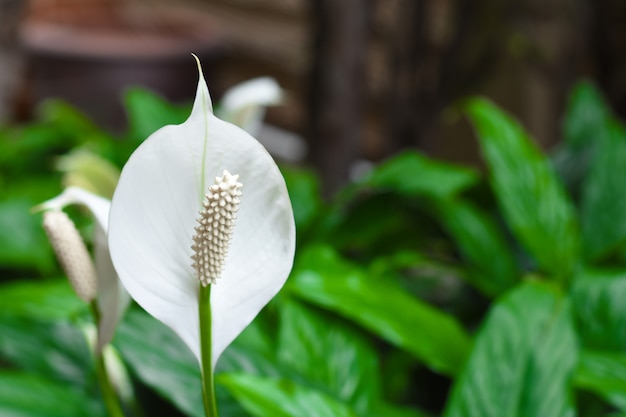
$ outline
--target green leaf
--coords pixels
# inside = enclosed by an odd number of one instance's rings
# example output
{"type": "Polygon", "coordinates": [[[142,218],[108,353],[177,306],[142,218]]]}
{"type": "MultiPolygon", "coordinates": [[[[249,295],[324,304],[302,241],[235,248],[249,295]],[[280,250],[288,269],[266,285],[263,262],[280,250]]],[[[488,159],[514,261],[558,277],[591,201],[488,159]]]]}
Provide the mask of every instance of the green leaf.
{"type": "Polygon", "coordinates": [[[173,105],[158,95],[146,89],[134,87],[129,89],[125,92],[124,101],[125,106],[130,125],[129,130],[128,139],[134,142],[142,141],[163,126],[170,124],[180,124],[186,120],[190,112],[190,105],[179,106],[173,105]]]}
{"type": "Polygon", "coordinates": [[[557,172],[572,193],[577,196],[583,180],[587,177],[590,161],[600,137],[605,129],[607,118],[610,114],[607,104],[597,88],[590,81],[581,81],[573,89],[569,99],[568,106],[563,127],[564,133],[564,140],[553,155],[553,163],[557,172]]]}
{"type": "Polygon", "coordinates": [[[9,417],[105,417],[105,411],[100,403],[85,395],[85,393],[39,376],[0,370],[0,416],[9,417]]]}
{"type": "Polygon", "coordinates": [[[491,310],[475,341],[474,348],[463,372],[456,381],[444,415],[450,417],[547,417],[572,416],[574,411],[569,388],[570,380],[577,358],[577,342],[571,321],[568,303],[561,293],[546,284],[531,281],[525,283],[499,300],[491,310]]]}
{"type": "Polygon", "coordinates": [[[66,279],[55,279],[53,280],[27,280],[11,282],[0,286],[0,306],[3,314],[18,316],[46,321],[70,318],[86,311],[87,305],[76,296],[66,279]]]}
{"type": "Polygon", "coordinates": [[[188,415],[196,417],[204,417],[201,376],[199,364],[184,343],[167,327],[142,311],[131,309],[126,314],[116,333],[114,344],[133,372],[141,380],[188,415]]]}
{"type": "Polygon", "coordinates": [[[364,182],[364,185],[391,190],[410,196],[421,195],[442,198],[451,197],[476,184],[479,178],[478,174],[475,170],[430,159],[414,151],[408,151],[398,155],[378,166],[364,182]]]}
{"type": "Polygon", "coordinates": [[[571,294],[578,330],[582,344],[589,349],[622,351],[626,349],[626,296],[626,270],[596,269],[586,269],[579,272],[574,279],[571,290],[571,294]]]}
{"type": "Polygon", "coordinates": [[[315,174],[310,171],[282,165],[280,168],[286,183],[292,204],[296,225],[298,232],[302,232],[308,229],[317,215],[322,206],[320,187],[319,181],[315,174]]]}
{"type": "Polygon", "coordinates": [[[279,335],[277,355],[281,363],[300,373],[307,380],[323,387],[335,398],[352,406],[355,410],[362,411],[367,410],[379,397],[378,357],[376,352],[361,335],[339,322],[330,320],[293,301],[288,301],[281,306],[279,335]]]}
{"type": "Polygon", "coordinates": [[[591,391],[597,394],[611,404],[626,412],[626,354],[622,353],[591,351],[583,351],[581,354],[577,371],[575,377],[575,383],[577,387],[591,391]]]}
{"type": "Polygon", "coordinates": [[[616,120],[608,120],[598,133],[601,137],[591,162],[590,173],[583,185],[582,206],[582,229],[585,254],[588,259],[597,259],[608,255],[617,249],[623,248],[626,241],[626,187],[626,180],[624,176],[616,173],[616,167],[626,167],[626,131],[616,120]]]}
{"type": "Polygon", "coordinates": [[[41,215],[32,215],[31,210],[33,203],[26,199],[13,199],[0,202],[0,264],[5,268],[15,268],[34,269],[42,273],[48,273],[53,270],[55,265],[52,250],[41,225],[41,215]]]}
{"type": "Polygon", "coordinates": [[[436,205],[436,211],[443,226],[451,235],[458,246],[461,254],[468,264],[469,268],[468,281],[487,296],[495,296],[514,286],[518,281],[518,274],[516,262],[504,238],[494,222],[477,207],[468,202],[457,200],[445,200],[436,205]]]}
{"type": "Polygon", "coordinates": [[[467,110],[479,137],[484,157],[490,169],[491,183],[504,215],[515,235],[535,259],[541,268],[556,278],[565,278],[572,272],[578,260],[580,238],[577,221],[573,207],[550,165],[519,124],[489,101],[482,99],[473,99],[468,103],[467,110]]]}
{"type": "Polygon", "coordinates": [[[360,268],[341,259],[331,248],[321,246],[311,248],[300,254],[286,288],[302,299],[335,312],[361,325],[387,341],[413,354],[434,370],[449,374],[455,374],[461,367],[468,353],[470,342],[469,338],[455,318],[442,312],[415,298],[389,280],[368,277],[360,268]]]}
{"type": "Polygon", "coordinates": [[[54,379],[71,383],[75,386],[86,386],[91,383],[90,379],[93,366],[91,355],[86,343],[85,336],[74,326],[62,322],[58,323],[21,317],[8,316],[4,311],[0,311],[0,357],[21,369],[54,379]]]}
{"type": "Polygon", "coordinates": [[[588,146],[593,140],[597,133],[596,129],[602,125],[606,117],[610,115],[610,111],[601,93],[591,81],[584,80],[577,83],[572,90],[569,99],[564,126],[564,139],[572,148],[582,149],[588,146]]]}
{"type": "Polygon", "coordinates": [[[246,374],[221,374],[216,379],[217,383],[225,386],[230,392],[243,406],[249,413],[256,417],[356,417],[355,413],[346,405],[321,392],[306,388],[286,379],[278,379],[246,374]]]}

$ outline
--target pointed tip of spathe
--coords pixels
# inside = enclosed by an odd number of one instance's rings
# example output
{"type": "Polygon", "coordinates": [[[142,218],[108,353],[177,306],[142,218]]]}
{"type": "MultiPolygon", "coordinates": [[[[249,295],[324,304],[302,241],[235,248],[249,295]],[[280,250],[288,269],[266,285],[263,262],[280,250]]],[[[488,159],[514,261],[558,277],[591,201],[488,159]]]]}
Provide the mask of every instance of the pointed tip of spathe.
{"type": "Polygon", "coordinates": [[[197,64],[198,71],[201,78],[205,78],[204,77],[200,60],[198,56],[194,53],[191,53],[191,54],[194,58],[197,64]]]}

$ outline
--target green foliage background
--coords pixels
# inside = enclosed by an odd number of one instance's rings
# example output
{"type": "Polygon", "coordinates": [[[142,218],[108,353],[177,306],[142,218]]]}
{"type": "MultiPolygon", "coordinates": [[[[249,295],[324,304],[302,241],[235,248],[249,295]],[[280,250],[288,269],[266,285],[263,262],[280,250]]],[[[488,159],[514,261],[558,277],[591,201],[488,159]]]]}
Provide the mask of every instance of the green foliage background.
{"type": "MultiPolygon", "coordinates": [[[[561,145],[550,155],[543,154],[516,120],[485,99],[475,98],[460,104],[475,130],[487,167],[486,175],[467,167],[433,160],[409,150],[377,166],[365,179],[346,188],[329,203],[321,199],[317,177],[309,171],[287,165],[282,168],[294,205],[299,244],[293,271],[284,289],[219,359],[217,373],[218,404],[222,417],[358,416],[363,417],[609,417],[626,416],[626,132],[592,83],[580,82],[572,91],[565,119],[561,145]]],[[[118,170],[140,142],[161,125],[182,122],[189,109],[173,106],[151,93],[136,88],[125,96],[130,126],[124,138],[112,138],[67,104],[52,101],[43,105],[37,121],[28,125],[0,130],[0,410],[1,416],[105,416],[88,348],[81,330],[90,325],[87,308],[72,292],[56,262],[41,227],[41,215],[30,211],[33,206],[59,193],[65,183],[79,184],[110,197],[118,170]]],[[[120,324],[113,343],[133,388],[124,403],[129,416],[203,416],[200,371],[192,355],[170,330],[133,305],[120,324]]],[[[91,225],[86,214],[76,208],[69,212],[88,240],[91,225]]]]}

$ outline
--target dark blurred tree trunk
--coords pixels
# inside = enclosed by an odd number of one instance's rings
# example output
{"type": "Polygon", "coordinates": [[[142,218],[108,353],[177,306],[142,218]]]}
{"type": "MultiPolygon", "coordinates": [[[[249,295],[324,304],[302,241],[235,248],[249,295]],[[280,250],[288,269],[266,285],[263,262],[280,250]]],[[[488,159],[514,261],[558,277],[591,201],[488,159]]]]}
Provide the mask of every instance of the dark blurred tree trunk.
{"type": "Polygon", "coordinates": [[[319,169],[326,192],[333,193],[346,183],[349,177],[350,168],[359,157],[362,143],[363,114],[365,94],[364,73],[370,4],[370,0],[311,0],[309,4],[312,12],[313,20],[313,59],[309,83],[309,102],[310,116],[308,134],[312,162],[319,169]]]}
{"type": "Polygon", "coordinates": [[[622,119],[626,119],[626,2],[622,0],[588,0],[592,12],[593,20],[592,24],[593,30],[592,46],[593,58],[596,63],[598,81],[605,91],[614,109],[622,119]]]}
{"type": "Polygon", "coordinates": [[[428,152],[437,149],[437,130],[442,109],[453,100],[471,91],[493,71],[495,60],[499,53],[500,43],[504,25],[501,18],[504,10],[503,2],[489,0],[478,3],[470,0],[397,0],[394,12],[395,19],[387,37],[390,71],[390,79],[387,152],[391,153],[407,147],[416,146],[428,152]]]}
{"type": "Polygon", "coordinates": [[[21,0],[0,0],[0,122],[5,122],[9,120],[13,117],[14,101],[20,85],[22,64],[18,33],[19,27],[25,7],[25,1],[21,0]]]}

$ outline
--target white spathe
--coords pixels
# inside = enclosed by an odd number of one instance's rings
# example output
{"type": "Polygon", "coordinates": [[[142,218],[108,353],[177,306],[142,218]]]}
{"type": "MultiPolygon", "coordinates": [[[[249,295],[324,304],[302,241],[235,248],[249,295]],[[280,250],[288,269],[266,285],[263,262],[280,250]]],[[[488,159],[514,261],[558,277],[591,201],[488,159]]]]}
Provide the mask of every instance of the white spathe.
{"type": "Polygon", "coordinates": [[[295,227],[292,209],[284,180],[278,168],[266,150],[251,136],[243,130],[214,116],[206,82],[201,74],[191,115],[183,124],[165,126],[154,133],[135,151],[124,167],[113,198],[110,216],[109,243],[113,262],[122,282],[132,297],[149,313],[173,329],[182,339],[200,361],[199,305],[199,282],[194,273],[192,239],[204,196],[214,179],[226,170],[239,177],[244,189],[223,272],[211,289],[213,366],[223,351],[282,287],[291,269],[295,250],[295,227]]]}
{"type": "Polygon", "coordinates": [[[58,196],[39,205],[35,209],[50,210],[61,210],[68,205],[77,204],[86,207],[92,214],[95,220],[94,237],[94,252],[95,264],[98,282],[97,303],[100,316],[98,327],[97,351],[100,352],[103,347],[112,340],[116,326],[127,307],[130,300],[128,294],[120,283],[112,263],[108,247],[107,236],[109,212],[111,205],[111,201],[78,187],[68,187],[58,196]]]}
{"type": "Polygon", "coordinates": [[[283,92],[277,81],[270,77],[259,77],[241,83],[234,86],[225,92],[221,100],[217,113],[218,117],[242,128],[255,137],[259,132],[268,106],[281,104],[283,97],[283,92]]]}

